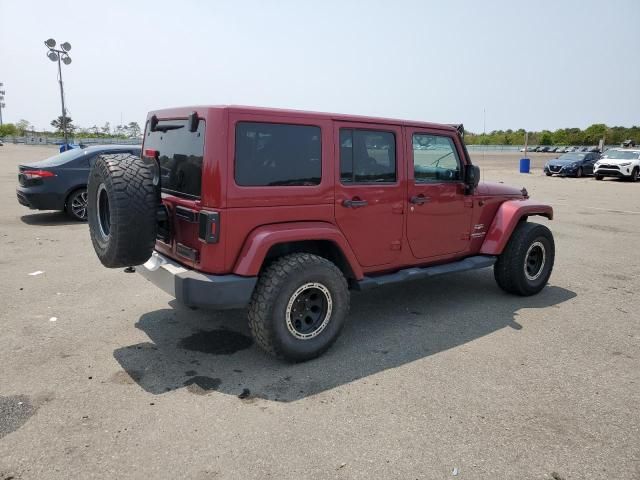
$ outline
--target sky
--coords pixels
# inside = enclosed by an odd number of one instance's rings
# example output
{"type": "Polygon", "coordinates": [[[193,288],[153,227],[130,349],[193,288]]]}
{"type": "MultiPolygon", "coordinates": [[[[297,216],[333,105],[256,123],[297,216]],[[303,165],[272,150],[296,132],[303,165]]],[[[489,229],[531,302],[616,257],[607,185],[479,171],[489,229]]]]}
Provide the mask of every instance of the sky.
{"type": "Polygon", "coordinates": [[[443,1],[376,0],[362,1],[241,1],[63,1],[51,2],[0,0],[0,77],[5,93],[4,122],[26,119],[41,130],[61,113],[56,64],[47,59],[44,39],[71,42],[72,64],[62,67],[67,109],[75,124],[84,127],[145,121],[147,111],[174,106],[214,104],[236,104],[367,115],[445,123],[462,123],[472,132],[522,128],[534,130],[589,126],[594,123],[625,126],[640,125],[640,0],[475,1],[471,0],[443,1]]]}

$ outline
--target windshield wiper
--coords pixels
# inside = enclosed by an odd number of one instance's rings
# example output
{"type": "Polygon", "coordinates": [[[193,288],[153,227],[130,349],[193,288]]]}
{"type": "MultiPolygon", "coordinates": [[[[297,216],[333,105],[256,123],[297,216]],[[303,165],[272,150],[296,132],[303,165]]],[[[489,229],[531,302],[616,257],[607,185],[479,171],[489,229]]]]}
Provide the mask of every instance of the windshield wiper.
{"type": "Polygon", "coordinates": [[[431,164],[432,166],[439,167],[439,161],[452,154],[454,152],[448,152],[448,153],[440,157],[431,164]]]}
{"type": "Polygon", "coordinates": [[[158,131],[165,132],[171,130],[175,130],[179,129],[184,128],[184,125],[168,124],[166,125],[159,125],[155,127],[154,131],[158,131]]]}

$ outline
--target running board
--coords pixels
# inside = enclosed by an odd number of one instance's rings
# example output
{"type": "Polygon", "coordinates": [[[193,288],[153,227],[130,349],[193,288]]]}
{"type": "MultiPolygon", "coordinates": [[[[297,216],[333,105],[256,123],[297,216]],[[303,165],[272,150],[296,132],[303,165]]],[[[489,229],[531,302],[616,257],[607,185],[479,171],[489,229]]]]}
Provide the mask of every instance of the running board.
{"type": "Polygon", "coordinates": [[[354,285],[356,290],[366,290],[380,286],[403,282],[411,280],[415,280],[433,277],[446,274],[478,269],[489,267],[493,265],[498,257],[492,256],[479,255],[466,258],[462,260],[450,263],[426,267],[414,267],[405,269],[389,274],[385,274],[373,277],[365,277],[354,285]]]}

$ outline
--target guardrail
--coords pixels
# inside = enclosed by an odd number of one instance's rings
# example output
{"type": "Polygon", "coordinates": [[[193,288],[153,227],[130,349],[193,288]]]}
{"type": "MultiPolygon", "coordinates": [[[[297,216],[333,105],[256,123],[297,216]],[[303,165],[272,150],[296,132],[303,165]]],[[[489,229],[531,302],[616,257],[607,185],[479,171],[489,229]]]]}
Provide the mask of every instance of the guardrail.
{"type": "MultiPolygon", "coordinates": [[[[115,144],[138,145],[142,144],[142,138],[111,138],[91,137],[87,138],[83,137],[68,138],[68,144],[74,144],[93,145],[98,144],[102,145],[107,144],[115,144]]],[[[64,137],[33,136],[27,136],[19,137],[7,136],[1,139],[5,143],[23,144],[32,145],[59,145],[64,144],[64,137]]]]}

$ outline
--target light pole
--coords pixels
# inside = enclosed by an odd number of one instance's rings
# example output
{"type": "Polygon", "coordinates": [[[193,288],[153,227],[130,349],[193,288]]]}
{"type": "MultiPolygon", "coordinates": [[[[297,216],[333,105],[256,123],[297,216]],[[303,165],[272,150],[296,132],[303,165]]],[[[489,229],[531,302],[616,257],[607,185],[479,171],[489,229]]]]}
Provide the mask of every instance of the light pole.
{"type": "MultiPolygon", "coordinates": [[[[4,125],[3,124],[2,115],[2,109],[5,108],[6,104],[5,105],[4,100],[5,90],[0,90],[0,126],[4,125]]],[[[0,89],[2,88],[4,84],[0,82],[0,89]]]]}
{"type": "Polygon", "coordinates": [[[61,66],[61,61],[66,65],[70,64],[72,60],[68,53],[71,49],[71,45],[67,42],[62,43],[60,46],[61,50],[56,48],[56,41],[51,38],[44,42],[45,46],[49,49],[47,56],[51,61],[56,62],[57,60],[58,68],[58,76],[60,89],[62,112],[62,126],[64,137],[65,151],[68,147],[68,140],[66,120],[66,112],[64,100],[64,95],[61,66]]]}

